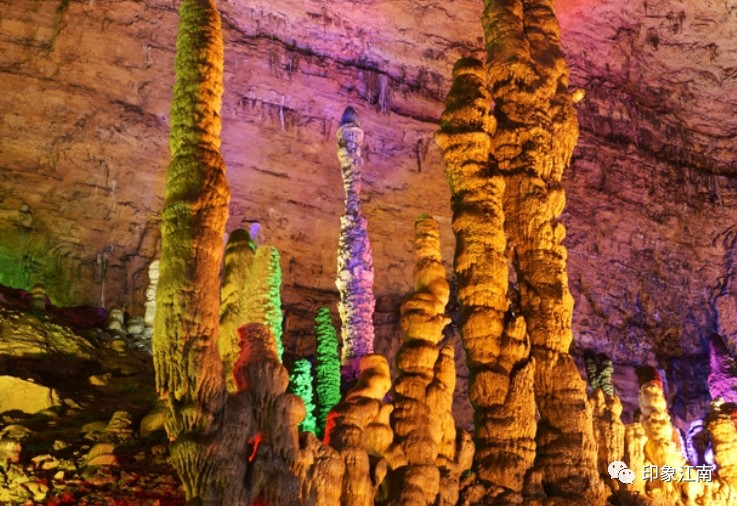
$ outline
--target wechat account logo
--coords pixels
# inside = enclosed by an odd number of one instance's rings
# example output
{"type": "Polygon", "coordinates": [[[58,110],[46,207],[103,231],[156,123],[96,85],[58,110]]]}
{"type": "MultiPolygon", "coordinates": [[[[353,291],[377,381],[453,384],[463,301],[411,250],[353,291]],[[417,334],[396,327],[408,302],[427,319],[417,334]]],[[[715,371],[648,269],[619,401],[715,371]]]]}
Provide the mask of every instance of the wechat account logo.
{"type": "Polygon", "coordinates": [[[611,479],[615,479],[619,480],[622,484],[632,484],[635,479],[635,473],[627,467],[625,463],[621,461],[614,461],[608,465],[608,469],[611,479]]]}

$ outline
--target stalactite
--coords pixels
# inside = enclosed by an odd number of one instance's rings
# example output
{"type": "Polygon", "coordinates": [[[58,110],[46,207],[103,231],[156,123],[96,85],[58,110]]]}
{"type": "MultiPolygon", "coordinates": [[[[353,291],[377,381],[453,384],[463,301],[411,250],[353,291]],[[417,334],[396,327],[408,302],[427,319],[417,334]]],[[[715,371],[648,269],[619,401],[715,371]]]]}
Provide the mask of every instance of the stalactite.
{"type": "Polygon", "coordinates": [[[312,383],[313,383],[312,366],[311,362],[305,358],[300,358],[294,364],[292,373],[290,376],[290,391],[301,398],[305,405],[306,414],[304,419],[299,426],[300,431],[308,431],[314,434],[316,433],[316,427],[315,408],[312,383]]]}
{"type": "Polygon", "coordinates": [[[454,79],[441,120],[441,130],[435,138],[442,150],[452,197],[453,227],[457,245],[454,266],[458,282],[458,296],[461,308],[461,331],[470,374],[469,396],[474,407],[477,478],[487,484],[489,500],[493,495],[501,495],[499,501],[518,500],[523,489],[525,477],[535,458],[535,407],[531,381],[535,365],[528,361],[529,347],[524,319],[512,313],[508,297],[508,267],[502,201],[505,189],[504,179],[490,153],[495,121],[490,114],[491,98],[486,88],[486,73],[479,61],[467,59],[458,62],[454,69],[454,79]]]}
{"type": "MultiPolygon", "coordinates": [[[[398,469],[392,488],[395,492],[394,505],[431,505],[436,503],[440,487],[439,453],[441,445],[449,440],[455,443],[455,428],[451,412],[453,391],[455,386],[455,370],[452,361],[448,362],[446,352],[441,360],[438,344],[442,338],[442,331],[449,321],[444,311],[449,297],[449,288],[441,256],[438,224],[431,217],[423,215],[415,223],[415,261],[414,280],[415,292],[402,303],[400,323],[404,341],[397,355],[398,376],[393,388],[394,398],[391,422],[396,441],[407,458],[407,465],[398,469]]],[[[444,463],[452,462],[455,448],[447,448],[444,463]]]]}
{"type": "Polygon", "coordinates": [[[548,496],[578,497],[595,505],[605,501],[606,490],[598,474],[595,461],[596,449],[592,428],[592,415],[585,391],[585,384],[568,353],[572,338],[571,324],[573,303],[568,287],[566,268],[566,251],[562,244],[566,228],[557,220],[565,204],[564,192],[560,183],[563,171],[569,164],[578,134],[577,119],[568,87],[568,72],[559,41],[559,29],[550,0],[486,0],[482,19],[486,38],[488,87],[494,101],[497,128],[492,138],[492,147],[499,169],[505,178],[504,203],[504,227],[510,246],[519,287],[521,311],[525,317],[535,360],[535,398],[540,414],[537,435],[536,467],[543,473],[543,485],[548,496]]]}
{"type": "Polygon", "coordinates": [[[218,345],[219,352],[223,362],[224,372],[229,392],[236,392],[237,388],[232,373],[234,364],[240,354],[238,328],[246,323],[250,323],[248,311],[248,287],[255,255],[254,246],[247,231],[241,229],[233,231],[230,235],[226,246],[222,276],[221,297],[220,330],[218,345]]]}
{"type": "Polygon", "coordinates": [[[338,144],[338,153],[345,192],[345,212],[341,219],[341,229],[339,247],[336,285],[340,295],[339,310],[342,323],[342,334],[343,346],[342,353],[343,377],[350,382],[355,379],[357,371],[356,365],[359,358],[373,353],[374,339],[373,315],[375,306],[373,290],[374,271],[370,244],[367,232],[367,222],[361,211],[360,191],[361,187],[361,171],[363,164],[361,149],[363,134],[356,111],[349,107],[344,112],[337,132],[338,144]]]}
{"type": "Polygon", "coordinates": [[[315,333],[317,342],[316,355],[316,392],[318,408],[317,419],[317,434],[321,439],[324,434],[326,422],[330,411],[340,400],[341,396],[340,389],[340,363],[337,334],[333,326],[330,311],[327,307],[319,307],[315,319],[315,333]]]}
{"type": "Polygon", "coordinates": [[[162,222],[162,243],[153,345],[157,388],[166,399],[167,411],[165,425],[171,441],[171,460],[182,479],[187,498],[212,503],[222,491],[222,479],[213,475],[215,457],[208,447],[208,441],[217,437],[215,419],[222,408],[226,397],[222,367],[217,348],[220,288],[219,274],[222,257],[222,239],[228,214],[229,191],[220,150],[220,111],[222,91],[223,49],[219,14],[213,1],[184,0],[179,11],[180,16],[175,67],[176,77],[171,113],[170,148],[172,156],[168,171],[162,222]]]}

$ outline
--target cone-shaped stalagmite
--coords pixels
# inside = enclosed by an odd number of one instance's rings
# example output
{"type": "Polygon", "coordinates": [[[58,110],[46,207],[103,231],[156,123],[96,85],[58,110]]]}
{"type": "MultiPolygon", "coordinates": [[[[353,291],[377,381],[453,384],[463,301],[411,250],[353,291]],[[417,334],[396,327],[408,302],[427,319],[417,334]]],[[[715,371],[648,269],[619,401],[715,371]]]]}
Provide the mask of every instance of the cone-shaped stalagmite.
{"type": "Polygon", "coordinates": [[[521,311],[525,318],[535,361],[535,398],[540,415],[536,439],[537,445],[536,466],[542,473],[542,482],[548,496],[579,498],[596,505],[605,501],[605,490],[596,469],[596,448],[592,430],[592,412],[586,397],[585,384],[568,353],[572,338],[571,324],[573,303],[568,287],[566,264],[567,253],[562,244],[566,228],[557,220],[566,202],[561,183],[562,172],[569,164],[578,134],[578,123],[571,96],[567,91],[568,73],[559,40],[559,29],[550,0],[487,0],[483,18],[488,56],[487,65],[489,90],[494,100],[497,128],[492,138],[492,148],[506,184],[504,194],[505,230],[519,286],[521,311]]]}
{"type": "Polygon", "coordinates": [[[327,307],[319,307],[315,319],[315,333],[317,342],[316,357],[316,394],[318,407],[317,416],[317,434],[319,438],[323,436],[328,415],[330,411],[340,400],[340,360],[338,352],[338,343],[337,334],[333,326],[330,311],[327,307]]]}
{"type": "Polygon", "coordinates": [[[216,428],[212,421],[224,403],[226,392],[222,379],[223,370],[217,347],[220,291],[219,275],[222,256],[222,239],[228,214],[229,191],[225,175],[225,167],[219,151],[220,115],[222,80],[223,50],[219,16],[213,1],[186,0],[181,4],[176,59],[176,78],[171,113],[170,147],[172,159],[168,170],[165,203],[162,215],[162,251],[159,270],[153,345],[157,387],[167,401],[166,429],[171,440],[172,461],[181,476],[188,497],[209,501],[214,499],[217,478],[212,476],[214,455],[206,447],[216,428]]]}
{"type": "Polygon", "coordinates": [[[304,403],[306,413],[304,419],[299,426],[299,431],[307,431],[316,434],[316,428],[315,405],[314,403],[312,365],[308,359],[304,358],[300,358],[294,363],[293,370],[290,376],[290,391],[301,398],[304,403]]]}
{"type": "Polygon", "coordinates": [[[441,121],[441,130],[435,137],[443,152],[452,198],[453,228],[456,238],[455,270],[458,282],[458,295],[461,308],[461,329],[470,374],[469,395],[475,411],[476,468],[479,479],[488,486],[486,500],[498,495],[499,502],[519,500],[524,486],[525,476],[535,457],[535,407],[532,386],[534,364],[528,360],[529,348],[525,323],[522,317],[511,310],[507,296],[509,271],[507,260],[503,204],[505,183],[492,155],[490,135],[494,132],[495,119],[491,116],[491,98],[486,88],[486,72],[479,61],[467,59],[458,62],[454,69],[454,79],[441,121]]]}
{"type": "Polygon", "coordinates": [[[342,337],[343,341],[342,358],[344,379],[355,380],[357,373],[357,364],[360,357],[373,353],[374,337],[373,316],[375,305],[373,290],[374,271],[370,244],[367,231],[367,222],[361,211],[360,199],[362,158],[361,149],[363,134],[356,111],[350,107],[344,111],[337,134],[338,142],[338,158],[340,163],[345,193],[345,213],[341,218],[341,230],[338,254],[338,260],[336,285],[340,295],[339,310],[342,323],[342,337]]]}
{"type": "Polygon", "coordinates": [[[397,366],[400,374],[394,385],[394,408],[391,419],[395,437],[407,459],[407,465],[397,469],[392,485],[394,504],[409,505],[438,504],[438,494],[441,488],[441,464],[443,469],[443,497],[449,500],[439,504],[455,504],[457,499],[458,479],[462,471],[454,466],[456,431],[452,414],[452,400],[455,387],[455,370],[452,347],[438,348],[443,329],[449,320],[444,314],[449,295],[449,287],[441,257],[438,224],[430,217],[423,214],[415,224],[415,253],[416,265],[414,273],[415,292],[402,304],[400,320],[404,341],[397,355],[397,366]]]}
{"type": "Polygon", "coordinates": [[[243,230],[235,230],[230,234],[226,248],[222,276],[221,299],[220,334],[218,344],[220,355],[223,361],[229,392],[236,392],[237,388],[232,374],[233,366],[240,352],[237,328],[249,322],[247,288],[254,259],[255,247],[247,231],[243,230]]]}

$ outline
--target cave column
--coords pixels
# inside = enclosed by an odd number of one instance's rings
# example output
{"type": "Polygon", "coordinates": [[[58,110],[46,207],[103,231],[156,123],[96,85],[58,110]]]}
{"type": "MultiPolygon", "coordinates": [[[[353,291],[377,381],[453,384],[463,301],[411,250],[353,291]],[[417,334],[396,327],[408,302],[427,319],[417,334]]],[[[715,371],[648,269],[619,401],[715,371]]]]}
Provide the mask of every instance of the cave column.
{"type": "Polygon", "coordinates": [[[341,219],[341,228],[339,246],[336,284],[340,296],[339,309],[342,325],[342,376],[348,387],[357,379],[360,358],[373,353],[374,339],[373,315],[375,307],[375,300],[373,292],[374,270],[370,243],[367,230],[367,221],[361,211],[360,191],[362,186],[361,173],[363,162],[361,147],[364,135],[359,123],[356,111],[349,106],[343,114],[337,134],[338,142],[338,154],[345,192],[345,211],[341,219]]]}
{"type": "Polygon", "coordinates": [[[534,387],[539,413],[536,466],[542,474],[542,482],[548,495],[582,497],[594,504],[603,503],[605,490],[597,472],[595,443],[592,431],[592,412],[586,397],[585,384],[568,353],[572,338],[571,328],[573,300],[569,290],[566,268],[567,252],[562,244],[566,228],[557,220],[566,202],[561,182],[562,172],[569,164],[578,134],[578,124],[571,96],[568,92],[568,72],[560,44],[559,28],[550,0],[486,0],[483,21],[486,39],[488,87],[495,104],[494,114],[498,127],[492,138],[492,148],[505,182],[504,198],[505,228],[519,288],[521,309],[526,321],[536,365],[534,387]]]}
{"type": "Polygon", "coordinates": [[[436,141],[442,150],[450,189],[456,247],[454,267],[458,284],[458,296],[461,312],[461,333],[469,370],[469,396],[474,409],[474,431],[476,472],[484,490],[480,493],[488,500],[498,496],[497,501],[520,502],[526,476],[535,459],[535,406],[532,386],[534,363],[529,360],[529,345],[524,318],[513,312],[508,298],[509,272],[504,224],[503,200],[505,192],[505,179],[498,169],[493,154],[491,139],[495,129],[491,97],[486,87],[486,72],[480,61],[462,58],[455,66],[452,87],[448,95],[436,141]]]}

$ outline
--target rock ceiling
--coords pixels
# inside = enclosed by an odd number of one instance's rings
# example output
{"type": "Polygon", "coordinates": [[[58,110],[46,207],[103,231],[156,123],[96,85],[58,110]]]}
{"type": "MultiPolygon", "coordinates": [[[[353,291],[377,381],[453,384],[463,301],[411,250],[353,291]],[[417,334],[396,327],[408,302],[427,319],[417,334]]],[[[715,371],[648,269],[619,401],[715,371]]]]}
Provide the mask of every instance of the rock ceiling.
{"type": "MultiPolygon", "coordinates": [[[[650,363],[687,379],[705,367],[704,340],[716,331],[737,345],[737,288],[734,268],[737,207],[737,3],[730,0],[614,2],[565,0],[556,2],[571,73],[571,87],[584,89],[587,97],[578,104],[581,133],[573,164],[566,174],[569,274],[576,303],[574,347],[610,353],[618,364],[650,363]]],[[[223,151],[233,192],[229,230],[261,224],[260,238],[281,250],[287,334],[297,355],[312,352],[311,317],[319,304],[335,304],[336,249],[343,194],[335,151],[335,130],[345,105],[357,108],[366,134],[364,204],[375,257],[377,306],[375,321],[385,350],[397,348],[398,303],[410,288],[414,217],[428,211],[440,221],[446,262],[452,259],[449,200],[440,153],[433,140],[455,60],[462,56],[482,56],[481,2],[356,1],[221,0],[226,42],[223,151]]],[[[167,134],[177,16],[175,1],[74,1],[0,0],[0,282],[26,287],[43,280],[58,303],[125,304],[131,313],[142,313],[148,265],[160,249],[158,228],[168,154],[167,134]]],[[[679,385],[681,400],[704,395],[703,381],[679,385]]]]}

